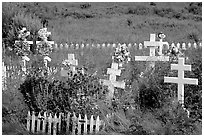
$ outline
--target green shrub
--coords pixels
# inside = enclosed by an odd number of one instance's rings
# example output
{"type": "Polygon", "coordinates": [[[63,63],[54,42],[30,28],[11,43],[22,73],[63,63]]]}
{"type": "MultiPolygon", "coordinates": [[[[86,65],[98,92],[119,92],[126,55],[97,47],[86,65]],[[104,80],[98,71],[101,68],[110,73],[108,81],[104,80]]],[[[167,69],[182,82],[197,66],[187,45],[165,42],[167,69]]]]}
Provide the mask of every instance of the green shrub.
{"type": "Polygon", "coordinates": [[[199,36],[197,32],[191,32],[187,35],[187,39],[188,39],[194,42],[198,43],[200,40],[199,41],[199,36]]]}
{"type": "Polygon", "coordinates": [[[129,7],[127,13],[127,14],[131,14],[142,15],[148,15],[150,13],[150,9],[147,7],[143,6],[140,5],[140,6],[133,7],[129,7]]]}
{"type": "MultiPolygon", "coordinates": [[[[12,23],[11,28],[8,32],[8,35],[4,42],[5,44],[6,42],[6,47],[9,47],[14,48],[14,44],[17,39],[18,41],[17,35],[18,37],[18,31],[22,29],[24,27],[26,27],[29,32],[30,30],[31,35],[29,36],[27,40],[37,40],[37,33],[40,28],[42,28],[42,25],[40,19],[36,17],[35,16],[30,14],[30,15],[23,13],[25,12],[20,12],[15,15],[14,16],[12,19],[12,23]]],[[[31,47],[31,51],[34,51],[33,46],[31,47]]]]}
{"type": "Polygon", "coordinates": [[[202,15],[202,2],[192,2],[188,5],[189,6],[184,8],[190,13],[198,15],[202,15]]]}
{"type": "Polygon", "coordinates": [[[154,8],[153,10],[154,14],[158,15],[158,16],[170,18],[176,13],[172,8],[164,8],[158,9],[160,8],[154,8]]]}
{"type": "Polygon", "coordinates": [[[65,113],[66,112],[74,112],[78,114],[88,114],[89,117],[92,114],[96,115],[97,111],[97,108],[94,103],[96,100],[105,99],[105,95],[107,91],[108,90],[101,85],[100,86],[99,79],[96,77],[91,75],[85,74],[83,74],[79,71],[71,77],[66,78],[66,80],[58,80],[48,81],[45,76],[41,75],[43,69],[39,69],[38,67],[31,69],[31,74],[27,76],[27,77],[24,83],[20,85],[19,91],[23,94],[26,103],[30,110],[31,111],[39,112],[43,112],[45,111],[54,113],[61,112],[65,113]]]}

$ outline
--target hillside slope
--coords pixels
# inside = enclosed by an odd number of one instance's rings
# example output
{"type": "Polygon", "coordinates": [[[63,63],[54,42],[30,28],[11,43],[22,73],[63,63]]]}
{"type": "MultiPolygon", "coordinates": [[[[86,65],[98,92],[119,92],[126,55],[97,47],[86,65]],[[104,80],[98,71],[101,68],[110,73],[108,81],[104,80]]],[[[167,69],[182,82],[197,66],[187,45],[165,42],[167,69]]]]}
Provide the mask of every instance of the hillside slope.
{"type": "Polygon", "coordinates": [[[25,11],[25,13],[33,14],[41,19],[41,20],[48,21],[48,28],[52,33],[52,39],[57,43],[73,42],[76,43],[97,43],[136,42],[142,42],[149,39],[149,33],[155,33],[162,32],[167,35],[166,40],[169,42],[197,42],[201,41],[202,35],[202,4],[198,3],[181,3],[177,2],[175,3],[171,2],[167,3],[142,3],[138,2],[132,3],[128,2],[126,3],[122,2],[108,3],[109,2],[103,3],[63,3],[65,2],[53,3],[38,2],[36,3],[13,3],[19,7],[19,11],[25,11]]]}

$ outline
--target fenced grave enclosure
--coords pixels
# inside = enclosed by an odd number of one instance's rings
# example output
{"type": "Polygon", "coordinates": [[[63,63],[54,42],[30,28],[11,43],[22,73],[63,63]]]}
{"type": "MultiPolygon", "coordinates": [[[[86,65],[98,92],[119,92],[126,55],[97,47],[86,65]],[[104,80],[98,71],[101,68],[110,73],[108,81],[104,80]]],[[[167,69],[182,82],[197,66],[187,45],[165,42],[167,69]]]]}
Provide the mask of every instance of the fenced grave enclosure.
{"type": "Polygon", "coordinates": [[[99,116],[95,117],[92,114],[90,118],[89,119],[86,115],[82,116],[80,113],[77,117],[75,113],[66,113],[68,114],[61,113],[52,115],[51,113],[49,114],[48,115],[45,111],[43,114],[39,113],[38,114],[34,112],[30,113],[30,111],[28,112],[27,121],[27,130],[33,133],[42,134],[47,134],[54,135],[61,134],[78,135],[95,134],[99,132],[105,125],[103,121],[102,120],[101,121],[99,116]]]}

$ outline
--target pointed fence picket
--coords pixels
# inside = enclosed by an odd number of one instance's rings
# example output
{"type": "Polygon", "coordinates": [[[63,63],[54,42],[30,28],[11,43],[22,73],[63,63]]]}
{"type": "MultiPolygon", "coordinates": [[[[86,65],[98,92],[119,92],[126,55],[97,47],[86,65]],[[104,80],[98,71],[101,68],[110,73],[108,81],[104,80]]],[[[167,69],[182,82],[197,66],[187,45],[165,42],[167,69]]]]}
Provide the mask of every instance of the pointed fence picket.
{"type": "Polygon", "coordinates": [[[56,135],[61,133],[62,129],[63,126],[67,126],[65,128],[66,131],[62,130],[67,134],[76,135],[78,135],[95,134],[99,132],[102,125],[103,126],[104,126],[104,122],[102,120],[101,121],[99,116],[96,117],[96,120],[95,120],[93,115],[92,114],[90,120],[87,119],[87,115],[85,115],[83,119],[81,114],[77,117],[75,113],[74,112],[72,117],[71,118],[71,113],[69,113],[65,115],[62,113],[61,113],[58,115],[56,114],[55,113],[53,117],[52,114],[47,114],[45,111],[43,115],[42,116],[39,112],[38,115],[34,112],[30,113],[30,111],[28,112],[27,121],[27,130],[30,132],[34,133],[38,133],[52,135],[56,135]],[[65,123],[67,124],[62,124],[62,122],[65,123]]]}

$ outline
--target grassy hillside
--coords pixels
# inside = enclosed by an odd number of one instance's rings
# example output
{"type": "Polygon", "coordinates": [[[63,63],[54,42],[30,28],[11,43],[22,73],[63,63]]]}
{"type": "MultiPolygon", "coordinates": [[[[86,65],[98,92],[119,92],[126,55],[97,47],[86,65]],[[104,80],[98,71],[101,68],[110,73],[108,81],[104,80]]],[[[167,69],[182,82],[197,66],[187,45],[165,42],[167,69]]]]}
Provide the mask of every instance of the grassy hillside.
{"type": "Polygon", "coordinates": [[[142,3],[138,2],[132,3],[117,2],[111,3],[105,2],[107,3],[65,3],[61,2],[57,3],[43,3],[38,2],[36,3],[16,3],[19,11],[25,11],[25,13],[34,14],[42,20],[47,20],[49,29],[52,33],[52,39],[57,43],[73,42],[80,43],[91,43],[124,42],[142,42],[149,39],[149,33],[157,33],[162,31],[167,36],[166,40],[170,42],[197,42],[201,40],[202,34],[202,24],[201,7],[192,5],[189,7],[190,3],[181,3],[177,2],[175,3],[171,2],[167,3],[148,3],[150,2],[142,3]]]}

